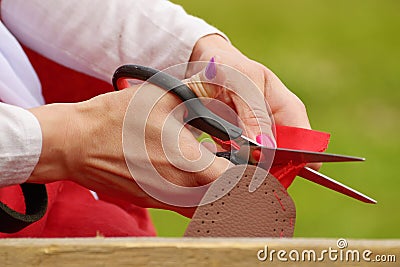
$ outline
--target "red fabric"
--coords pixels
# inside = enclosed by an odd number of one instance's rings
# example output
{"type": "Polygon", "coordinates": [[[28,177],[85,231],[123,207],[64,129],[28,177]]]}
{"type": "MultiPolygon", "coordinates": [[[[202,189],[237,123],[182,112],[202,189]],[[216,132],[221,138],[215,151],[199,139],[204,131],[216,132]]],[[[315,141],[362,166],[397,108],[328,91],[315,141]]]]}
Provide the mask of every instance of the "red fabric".
{"type": "MultiPolygon", "coordinates": [[[[124,236],[152,236],[156,234],[147,211],[132,204],[121,201],[111,201],[95,200],[88,190],[72,182],[64,181],[46,185],[49,199],[48,211],[42,219],[17,233],[11,234],[0,233],[0,237],[90,237],[101,235],[109,237],[124,236]]],[[[64,67],[26,49],[28,55],[41,80],[44,96],[47,103],[60,102],[76,102],[86,100],[92,97],[112,90],[112,85],[64,67]]],[[[329,139],[329,134],[291,127],[277,126],[277,143],[279,147],[320,151],[325,150],[329,139]]],[[[4,188],[0,188],[0,200],[21,213],[25,210],[22,193],[18,185],[4,188]]],[[[295,165],[289,163],[284,166],[273,166],[271,172],[286,188],[290,185],[300,169],[304,164],[295,165]]]]}
{"type": "MultiPolygon", "coordinates": [[[[18,232],[12,234],[0,233],[0,237],[92,237],[99,235],[109,237],[140,236],[155,236],[155,230],[151,222],[147,210],[125,202],[123,205],[118,206],[114,204],[100,200],[95,200],[91,193],[86,189],[72,182],[59,182],[46,185],[49,200],[48,209],[45,215],[42,219],[18,232]]],[[[20,212],[24,212],[25,209],[22,192],[18,186],[10,186],[12,187],[0,188],[0,201],[20,212]]]]}
{"type": "Polygon", "coordinates": [[[111,83],[111,76],[110,79],[110,83],[108,83],[65,67],[50,60],[42,56],[27,48],[24,49],[29,58],[38,75],[42,85],[42,90],[46,103],[77,102],[87,100],[97,95],[104,93],[113,91],[111,83]]]}

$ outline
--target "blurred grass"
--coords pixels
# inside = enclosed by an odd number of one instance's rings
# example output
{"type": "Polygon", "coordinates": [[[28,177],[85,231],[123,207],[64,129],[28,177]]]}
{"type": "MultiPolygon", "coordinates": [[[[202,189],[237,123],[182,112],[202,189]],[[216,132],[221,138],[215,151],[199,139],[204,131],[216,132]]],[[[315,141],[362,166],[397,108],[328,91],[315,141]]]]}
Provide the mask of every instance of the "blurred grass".
{"type": "MultiPolygon", "coordinates": [[[[343,0],[331,2],[311,0],[303,1],[218,1],[204,0],[200,1],[173,1],[184,6],[188,13],[202,18],[227,34],[233,44],[249,57],[262,63],[274,71],[288,87],[300,97],[307,106],[310,120],[314,129],[330,132],[332,136],[328,151],[366,157],[367,161],[363,163],[330,163],[323,165],[322,172],[378,200],[378,205],[370,205],[359,202],[296,177],[289,191],[297,206],[297,218],[295,236],[302,237],[392,238],[400,238],[400,187],[398,164],[400,147],[399,135],[400,95],[400,1],[358,0],[347,1],[343,0]]],[[[151,213],[160,236],[182,236],[188,220],[171,212],[152,210],[151,213]]]]}

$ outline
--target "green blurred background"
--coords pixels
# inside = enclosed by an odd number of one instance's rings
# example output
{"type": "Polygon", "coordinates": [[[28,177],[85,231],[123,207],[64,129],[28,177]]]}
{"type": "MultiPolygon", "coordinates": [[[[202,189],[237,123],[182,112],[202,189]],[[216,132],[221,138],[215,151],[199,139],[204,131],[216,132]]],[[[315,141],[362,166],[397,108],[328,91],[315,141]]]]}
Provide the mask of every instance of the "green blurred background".
{"type": "MultiPolygon", "coordinates": [[[[363,163],[328,163],[321,168],[322,172],[378,200],[378,205],[365,204],[311,183],[298,177],[288,190],[297,206],[296,237],[394,238],[400,238],[400,198],[399,159],[400,143],[399,139],[400,87],[400,1],[360,0],[316,1],[219,1],[203,0],[199,1],[172,1],[183,6],[187,12],[204,19],[227,34],[233,44],[249,57],[262,63],[274,71],[288,87],[300,97],[307,106],[310,120],[314,129],[330,132],[332,136],[328,151],[366,157],[367,161],[363,163]]],[[[189,220],[171,212],[152,209],[151,213],[160,236],[182,236],[189,220]]]]}

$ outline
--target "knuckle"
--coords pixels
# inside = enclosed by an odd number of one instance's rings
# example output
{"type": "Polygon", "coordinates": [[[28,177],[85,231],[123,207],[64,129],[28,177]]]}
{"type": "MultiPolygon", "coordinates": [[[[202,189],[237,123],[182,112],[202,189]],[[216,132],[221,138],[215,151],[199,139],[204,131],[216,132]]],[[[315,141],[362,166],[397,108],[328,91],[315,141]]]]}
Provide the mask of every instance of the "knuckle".
{"type": "Polygon", "coordinates": [[[306,112],[306,106],[302,100],[297,96],[295,94],[295,103],[299,110],[306,112]]]}

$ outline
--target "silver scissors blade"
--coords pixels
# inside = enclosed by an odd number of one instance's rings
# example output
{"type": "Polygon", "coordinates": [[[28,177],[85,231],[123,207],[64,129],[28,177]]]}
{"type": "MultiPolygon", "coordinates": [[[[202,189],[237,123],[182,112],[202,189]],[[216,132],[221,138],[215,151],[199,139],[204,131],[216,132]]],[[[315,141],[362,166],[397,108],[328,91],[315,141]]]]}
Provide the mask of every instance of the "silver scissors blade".
{"type": "Polygon", "coordinates": [[[377,201],[351,188],[319,172],[307,167],[305,167],[297,174],[301,177],[333,190],[366,203],[376,204],[377,201]]]}
{"type": "MultiPolygon", "coordinates": [[[[329,162],[339,162],[360,161],[364,161],[365,158],[343,155],[301,150],[282,148],[271,148],[263,146],[259,144],[255,141],[243,135],[235,140],[240,147],[240,150],[236,154],[244,159],[245,158],[249,158],[248,162],[252,164],[258,163],[260,161],[253,158],[253,151],[256,150],[261,149],[261,154],[266,155],[273,155],[273,164],[285,164],[291,161],[301,163],[311,163],[318,162],[316,163],[329,162]]],[[[267,160],[271,160],[271,157],[266,156],[267,160]]]]}
{"type": "MultiPolygon", "coordinates": [[[[282,148],[275,148],[274,164],[286,163],[290,161],[305,163],[322,162],[339,162],[360,161],[364,161],[365,158],[356,157],[352,156],[335,154],[298,150],[282,148]]],[[[271,148],[262,148],[263,152],[265,149],[267,153],[271,148]]]]}

